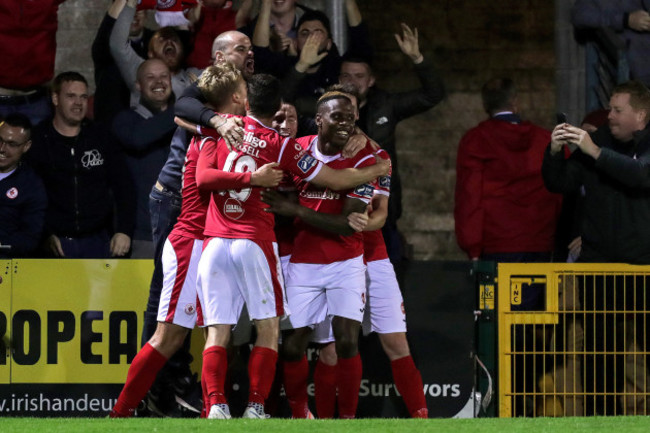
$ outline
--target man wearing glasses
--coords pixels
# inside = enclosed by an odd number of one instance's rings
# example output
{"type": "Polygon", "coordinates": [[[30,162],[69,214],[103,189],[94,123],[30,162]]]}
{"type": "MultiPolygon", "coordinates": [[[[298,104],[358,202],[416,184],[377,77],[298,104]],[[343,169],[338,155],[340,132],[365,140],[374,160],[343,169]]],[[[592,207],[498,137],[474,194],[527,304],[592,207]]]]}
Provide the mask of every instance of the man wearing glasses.
{"type": "Polygon", "coordinates": [[[26,257],[36,249],[42,232],[47,201],[47,197],[42,181],[31,168],[21,163],[22,155],[28,151],[31,145],[31,123],[25,115],[15,113],[8,115],[0,124],[0,258],[26,257]]]}

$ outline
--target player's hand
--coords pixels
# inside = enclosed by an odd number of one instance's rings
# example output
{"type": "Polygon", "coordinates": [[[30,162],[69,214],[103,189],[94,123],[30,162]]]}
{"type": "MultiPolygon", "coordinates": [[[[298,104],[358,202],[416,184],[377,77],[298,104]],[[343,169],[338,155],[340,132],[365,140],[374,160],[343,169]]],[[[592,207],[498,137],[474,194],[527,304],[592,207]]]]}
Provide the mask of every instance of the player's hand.
{"type": "Polygon", "coordinates": [[[251,186],[255,186],[264,187],[270,188],[278,186],[284,175],[283,171],[277,168],[280,165],[276,162],[266,164],[256,170],[251,176],[251,186]]]}
{"type": "Polygon", "coordinates": [[[367,140],[366,136],[362,134],[356,134],[351,136],[342,151],[342,156],[345,158],[352,158],[362,149],[366,146],[367,140]]]}
{"type": "Polygon", "coordinates": [[[417,27],[413,30],[407,25],[405,23],[401,23],[402,31],[402,37],[398,34],[394,34],[396,40],[401,51],[410,58],[414,63],[418,64],[423,61],[423,57],[419,49],[418,32],[417,27]]]}
{"type": "Polygon", "coordinates": [[[240,118],[230,117],[224,122],[220,122],[219,126],[215,127],[215,129],[224,140],[229,150],[231,151],[242,143],[244,135],[243,122],[240,118]]]}
{"type": "Polygon", "coordinates": [[[386,176],[390,174],[391,174],[391,163],[390,159],[387,159],[383,158],[376,153],[373,154],[377,163],[375,165],[379,171],[379,173],[376,177],[382,176],[386,176]]]}
{"type": "Polygon", "coordinates": [[[130,249],[131,245],[131,238],[127,235],[123,233],[118,232],[113,235],[110,242],[110,248],[111,256],[116,257],[121,257],[128,253],[130,249]]]}
{"type": "Polygon", "coordinates": [[[192,134],[197,134],[197,125],[184,119],[177,116],[174,117],[174,122],[180,127],[186,130],[192,134]]]}
{"type": "Polygon", "coordinates": [[[647,11],[643,10],[637,10],[629,14],[628,22],[628,26],[632,29],[639,32],[645,32],[650,31],[650,15],[647,11]]]}
{"type": "Polygon", "coordinates": [[[293,202],[283,195],[274,190],[264,190],[261,194],[261,200],[265,203],[269,205],[269,208],[265,209],[265,212],[271,212],[285,216],[296,216],[296,210],[299,205],[293,202]]]}
{"type": "Polygon", "coordinates": [[[369,219],[368,213],[367,211],[362,213],[353,212],[347,215],[348,224],[351,228],[357,232],[362,232],[366,227],[368,223],[369,219]]]}
{"type": "Polygon", "coordinates": [[[328,55],[328,50],[319,54],[320,45],[325,37],[325,35],[321,33],[311,33],[308,37],[300,53],[300,57],[295,67],[298,72],[304,72],[312,66],[319,62],[328,55]]]}
{"type": "Polygon", "coordinates": [[[51,235],[47,238],[46,243],[47,249],[56,257],[66,257],[62,249],[61,243],[59,238],[55,235],[51,235]]]}

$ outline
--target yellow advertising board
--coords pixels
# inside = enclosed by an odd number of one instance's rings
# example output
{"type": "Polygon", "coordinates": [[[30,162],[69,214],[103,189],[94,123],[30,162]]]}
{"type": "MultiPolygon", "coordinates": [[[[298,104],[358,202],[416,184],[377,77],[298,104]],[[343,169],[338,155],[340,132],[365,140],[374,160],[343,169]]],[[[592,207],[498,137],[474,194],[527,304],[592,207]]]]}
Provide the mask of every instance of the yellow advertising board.
{"type": "Polygon", "coordinates": [[[11,383],[98,383],[107,384],[124,382],[129,364],[139,349],[143,314],[146,304],[153,263],[149,260],[13,260],[12,298],[9,315],[3,301],[2,310],[14,331],[5,335],[11,335],[11,383]]]}

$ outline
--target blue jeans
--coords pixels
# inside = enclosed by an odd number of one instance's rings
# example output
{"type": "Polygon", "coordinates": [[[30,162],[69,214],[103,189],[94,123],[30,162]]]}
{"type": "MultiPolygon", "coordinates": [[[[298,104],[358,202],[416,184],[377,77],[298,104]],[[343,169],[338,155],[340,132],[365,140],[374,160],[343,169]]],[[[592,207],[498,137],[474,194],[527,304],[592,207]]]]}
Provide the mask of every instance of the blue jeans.
{"type": "Polygon", "coordinates": [[[157,325],[157,316],[163,282],[162,253],[164,244],[176,221],[180,213],[181,207],[181,197],[177,192],[166,189],[160,191],[154,186],[150,194],[149,201],[150,212],[152,231],[152,236],[154,244],[154,269],[150,285],[150,292],[144,319],[144,323],[141,343],[144,345],[151,337],[154,333],[157,325]]]}
{"type": "Polygon", "coordinates": [[[61,246],[66,258],[85,259],[102,259],[111,257],[110,246],[110,237],[106,231],[102,231],[95,234],[73,238],[59,236],[61,246]]]}

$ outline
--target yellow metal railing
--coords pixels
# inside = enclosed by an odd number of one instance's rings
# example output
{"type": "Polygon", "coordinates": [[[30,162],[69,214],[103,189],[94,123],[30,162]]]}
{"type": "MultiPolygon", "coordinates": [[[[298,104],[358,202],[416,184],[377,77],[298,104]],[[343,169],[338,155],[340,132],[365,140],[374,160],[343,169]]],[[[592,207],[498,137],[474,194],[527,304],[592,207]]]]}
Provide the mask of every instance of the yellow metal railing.
{"type": "Polygon", "coordinates": [[[503,264],[498,265],[497,294],[498,315],[499,417],[525,416],[650,415],[650,377],[647,358],[650,353],[650,307],[650,266],[637,266],[618,264],[503,264]],[[531,302],[531,293],[538,293],[538,303],[531,302]]]}

